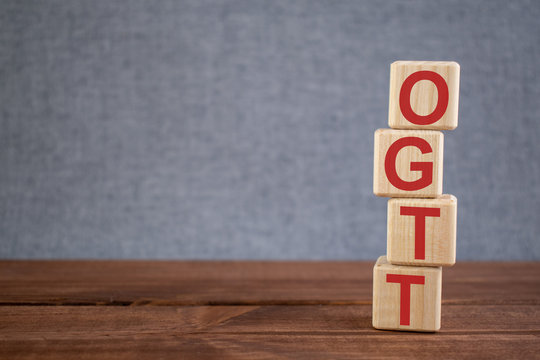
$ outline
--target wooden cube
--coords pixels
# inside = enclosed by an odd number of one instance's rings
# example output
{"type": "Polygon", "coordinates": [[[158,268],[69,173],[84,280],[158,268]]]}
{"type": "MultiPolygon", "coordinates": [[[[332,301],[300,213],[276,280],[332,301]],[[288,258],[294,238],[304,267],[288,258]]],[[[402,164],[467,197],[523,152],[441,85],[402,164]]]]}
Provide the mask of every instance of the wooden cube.
{"type": "Polygon", "coordinates": [[[388,199],[388,223],[386,256],[391,264],[400,265],[433,266],[453,266],[456,261],[456,233],[457,199],[452,195],[442,195],[433,199],[388,199]]]}
{"type": "Polygon", "coordinates": [[[380,129],[375,132],[374,141],[374,182],[373,186],[374,192],[377,196],[396,197],[402,197],[433,198],[442,194],[443,174],[443,148],[444,138],[442,132],[425,130],[406,130],[380,129]]]}
{"type": "Polygon", "coordinates": [[[380,256],[375,265],[373,272],[373,327],[378,329],[432,332],[440,329],[442,268],[438,267],[424,267],[393,265],[388,263],[385,256],[380,256]]]}
{"type": "Polygon", "coordinates": [[[389,115],[389,127],[397,129],[420,129],[451,130],[456,128],[458,124],[458,110],[460,66],[455,62],[427,61],[396,61],[391,65],[390,80],[389,115]]]}
{"type": "Polygon", "coordinates": [[[454,196],[446,194],[433,199],[401,198],[396,198],[388,200],[387,235],[387,258],[390,263],[398,265],[435,266],[451,266],[455,263],[456,245],[456,230],[457,200],[454,196]]]}

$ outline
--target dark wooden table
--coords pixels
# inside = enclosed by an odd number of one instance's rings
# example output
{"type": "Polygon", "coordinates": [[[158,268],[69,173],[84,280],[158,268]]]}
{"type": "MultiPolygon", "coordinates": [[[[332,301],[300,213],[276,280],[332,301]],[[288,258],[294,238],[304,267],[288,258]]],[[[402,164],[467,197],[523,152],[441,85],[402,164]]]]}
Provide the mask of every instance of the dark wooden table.
{"type": "Polygon", "coordinates": [[[442,327],[440,333],[428,334],[374,330],[371,326],[372,262],[176,262],[154,261],[0,261],[0,358],[5,359],[116,359],[137,358],[160,359],[194,359],[205,358],[228,359],[356,359],[360,358],[451,359],[536,359],[540,358],[540,263],[460,263],[443,271],[442,327]]]}

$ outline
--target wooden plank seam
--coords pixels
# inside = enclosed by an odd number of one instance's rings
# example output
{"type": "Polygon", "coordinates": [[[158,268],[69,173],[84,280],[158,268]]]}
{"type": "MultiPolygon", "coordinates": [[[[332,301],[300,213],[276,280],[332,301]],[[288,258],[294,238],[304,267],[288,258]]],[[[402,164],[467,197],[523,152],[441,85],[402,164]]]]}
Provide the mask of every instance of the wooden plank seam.
{"type": "Polygon", "coordinates": [[[457,63],[448,61],[396,61],[391,65],[390,78],[389,114],[388,123],[391,129],[380,129],[375,132],[374,151],[374,180],[373,187],[375,195],[389,197],[387,219],[387,254],[378,259],[373,270],[373,326],[378,329],[433,332],[440,330],[442,275],[442,266],[451,266],[455,264],[457,199],[452,195],[442,194],[444,137],[441,131],[456,129],[458,121],[459,77],[460,68],[457,63]]]}

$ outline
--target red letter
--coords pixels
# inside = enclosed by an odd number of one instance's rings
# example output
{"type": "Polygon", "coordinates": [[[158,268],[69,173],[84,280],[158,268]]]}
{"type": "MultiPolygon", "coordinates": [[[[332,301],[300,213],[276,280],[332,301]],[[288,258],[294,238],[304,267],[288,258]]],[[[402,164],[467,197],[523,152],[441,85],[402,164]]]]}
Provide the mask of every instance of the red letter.
{"type": "Polygon", "coordinates": [[[438,73],[431,71],[417,71],[409,76],[403,83],[400,92],[399,99],[400,109],[404,117],[413,124],[420,125],[429,125],[434,123],[442,117],[446,111],[449,100],[449,91],[445,80],[438,73]],[[411,91],[414,85],[421,80],[429,80],[434,83],[437,88],[438,96],[437,105],[432,113],[424,116],[416,114],[411,107],[410,100],[411,91]]]}
{"type": "Polygon", "coordinates": [[[413,181],[403,181],[398,175],[395,166],[398,153],[401,149],[407,146],[415,146],[424,154],[433,152],[429,143],[424,139],[416,137],[405,137],[399,139],[390,146],[386,154],[385,161],[385,172],[390,183],[397,188],[401,190],[412,191],[419,190],[430,185],[432,182],[432,178],[433,162],[411,162],[410,167],[410,171],[421,171],[422,175],[420,179],[413,181]]]}
{"type": "Polygon", "coordinates": [[[427,216],[432,217],[440,217],[440,208],[407,207],[401,206],[400,209],[400,215],[415,216],[415,259],[425,260],[425,219],[427,216]]]}
{"type": "Polygon", "coordinates": [[[410,325],[410,289],[412,284],[424,285],[425,281],[425,276],[410,275],[388,274],[386,281],[390,283],[400,283],[400,325],[410,325]]]}

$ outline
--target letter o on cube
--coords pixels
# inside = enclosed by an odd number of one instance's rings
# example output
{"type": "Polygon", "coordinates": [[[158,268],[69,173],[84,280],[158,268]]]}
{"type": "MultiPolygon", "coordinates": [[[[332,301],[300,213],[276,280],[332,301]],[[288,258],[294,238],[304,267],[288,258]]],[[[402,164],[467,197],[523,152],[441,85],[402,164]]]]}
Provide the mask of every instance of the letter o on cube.
{"type": "Polygon", "coordinates": [[[391,128],[398,129],[412,129],[451,130],[456,128],[458,123],[459,88],[460,66],[455,62],[425,61],[396,61],[391,65],[390,80],[389,114],[388,123],[391,128]]]}

